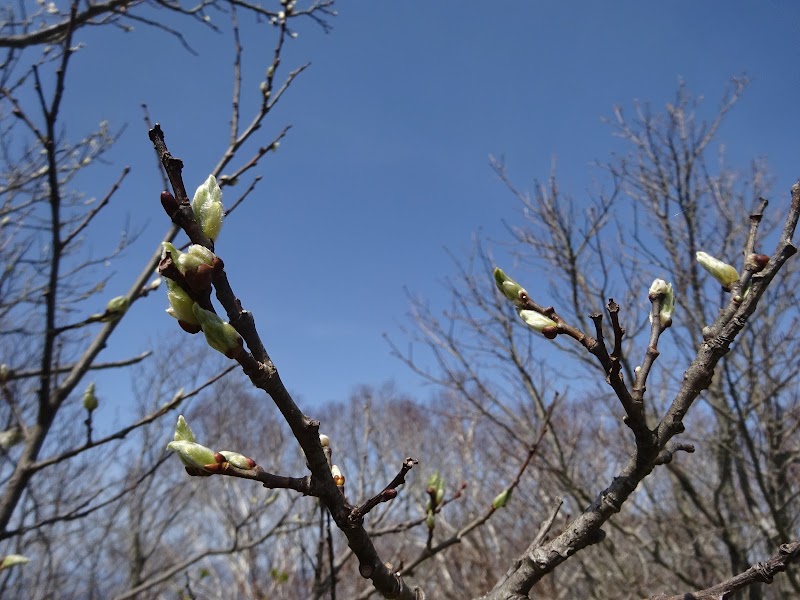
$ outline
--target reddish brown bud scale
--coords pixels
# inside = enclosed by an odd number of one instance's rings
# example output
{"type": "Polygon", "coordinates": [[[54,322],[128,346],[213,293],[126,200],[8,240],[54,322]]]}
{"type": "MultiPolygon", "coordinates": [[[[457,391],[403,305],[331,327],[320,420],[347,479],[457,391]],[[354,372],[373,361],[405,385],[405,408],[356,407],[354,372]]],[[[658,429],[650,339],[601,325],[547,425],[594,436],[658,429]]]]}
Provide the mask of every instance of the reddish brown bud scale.
{"type": "Polygon", "coordinates": [[[759,272],[764,269],[767,265],[769,261],[769,256],[762,254],[751,254],[748,258],[747,262],[748,266],[752,266],[752,270],[755,272],[759,272]]]}
{"type": "Polygon", "coordinates": [[[191,324],[181,320],[178,320],[179,325],[182,329],[188,333],[193,334],[199,333],[201,331],[201,327],[196,324],[191,324]]]}
{"type": "Polygon", "coordinates": [[[187,283],[192,290],[198,292],[202,292],[210,289],[214,271],[212,266],[205,264],[200,264],[195,269],[187,270],[184,276],[187,283]]]}
{"type": "Polygon", "coordinates": [[[217,463],[222,463],[226,461],[225,457],[220,453],[215,451],[214,455],[214,459],[215,459],[217,463]]]}
{"type": "Polygon", "coordinates": [[[160,194],[160,199],[162,206],[167,214],[171,218],[178,211],[179,207],[179,203],[175,198],[170,192],[165,190],[160,194]]]}
{"type": "Polygon", "coordinates": [[[397,490],[393,488],[390,488],[385,490],[383,494],[385,499],[388,500],[394,499],[398,494],[397,490]]]}
{"type": "Polygon", "coordinates": [[[547,326],[542,329],[541,333],[548,339],[555,339],[559,333],[557,326],[547,326]]]}

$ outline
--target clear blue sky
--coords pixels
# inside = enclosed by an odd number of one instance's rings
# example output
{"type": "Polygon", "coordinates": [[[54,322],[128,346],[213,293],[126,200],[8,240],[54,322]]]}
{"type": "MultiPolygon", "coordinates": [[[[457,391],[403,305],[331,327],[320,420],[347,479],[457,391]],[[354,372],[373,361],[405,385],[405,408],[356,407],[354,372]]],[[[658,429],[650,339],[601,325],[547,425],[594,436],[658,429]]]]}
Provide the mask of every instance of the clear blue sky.
{"type": "MultiPolygon", "coordinates": [[[[620,147],[602,120],[617,103],[629,108],[636,98],[661,106],[672,98],[680,77],[714,107],[731,75],[748,74],[753,82],[721,132],[731,163],[745,168],[752,157],[767,156],[775,178],[776,201],[800,175],[797,144],[800,127],[800,4],[789,2],[605,2],[342,0],[330,35],[306,21],[284,56],[284,69],[308,60],[314,64],[292,87],[261,133],[267,141],[287,122],[294,126],[278,153],[267,158],[259,172],[265,176],[255,195],[226,223],[217,246],[244,306],[255,313],[260,331],[287,384],[305,403],[344,398],[356,385],[395,379],[403,390],[428,394],[402,364],[390,357],[383,332],[405,346],[407,339],[399,327],[410,325],[404,287],[442,307],[448,301],[441,281],[455,271],[447,252],[467,254],[475,231],[498,241],[507,239],[501,220],[514,220],[518,207],[487,166],[488,154],[504,155],[516,185],[527,189],[534,178],[546,178],[555,158],[563,190],[579,199],[603,173],[589,166],[620,147]]],[[[119,266],[108,296],[127,290],[126,268],[138,268],[168,225],[158,202],[160,184],[139,106],[144,101],[164,129],[172,152],[185,160],[187,187],[194,189],[215,165],[227,138],[233,58],[230,37],[183,24],[182,30],[199,55],[189,56],[172,37],[140,25],[128,36],[113,29],[84,30],[80,38],[87,45],[76,57],[66,102],[68,133],[76,137],[101,118],[127,128],[106,169],[94,169],[89,194],[101,196],[124,164],[134,168],[105,223],[115,235],[124,219],[147,229],[119,266]]],[[[181,336],[160,294],[135,306],[122,335],[102,358],[119,358],[137,353],[165,335],[181,336]]],[[[258,96],[257,85],[273,43],[262,25],[244,27],[245,110],[258,96]]],[[[112,236],[89,240],[99,254],[112,236]]],[[[241,187],[227,190],[224,200],[230,202],[241,187]]],[[[166,10],[155,15],[175,24],[166,10]]],[[[225,16],[212,13],[224,30],[225,16]]]]}

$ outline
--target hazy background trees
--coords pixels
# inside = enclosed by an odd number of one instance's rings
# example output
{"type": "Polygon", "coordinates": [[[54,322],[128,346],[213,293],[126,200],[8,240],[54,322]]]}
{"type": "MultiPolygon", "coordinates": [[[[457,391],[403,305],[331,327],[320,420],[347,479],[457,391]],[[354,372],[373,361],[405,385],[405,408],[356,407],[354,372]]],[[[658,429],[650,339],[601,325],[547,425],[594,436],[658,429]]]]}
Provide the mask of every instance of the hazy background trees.
{"type": "MultiPolygon", "coordinates": [[[[234,83],[229,138],[215,145],[214,172],[224,189],[226,210],[255,199],[256,165],[284,138],[286,123],[266,118],[305,65],[283,57],[297,27],[328,29],[331,2],[264,8],[238,3],[175,4],[114,2],[89,10],[85,5],[9,7],[3,31],[2,120],[0,351],[2,357],[0,555],[22,554],[34,562],[0,571],[0,595],[55,598],[118,597],[364,598],[376,595],[339,531],[316,499],[227,477],[190,478],[166,452],[179,406],[201,440],[215,447],[243,451],[271,473],[306,475],[306,461],[272,404],[216,355],[210,356],[176,327],[173,341],[154,343],[153,354],[127,353],[120,361],[102,358],[129,314],[147,296],[162,308],[163,290],[154,271],[160,250],[131,245],[149,232],[136,220],[114,239],[103,216],[125,191],[130,175],[120,166],[104,187],[92,182],[122,130],[117,123],[78,133],[62,116],[73,61],[82,60],[78,33],[88,24],[122,29],[145,24],[164,37],[191,43],[185,29],[151,19],[155,7],[198,27],[231,27],[234,83]],[[255,82],[242,77],[239,21],[260,21],[271,43],[255,82]],[[95,388],[103,411],[131,397],[134,404],[112,418],[90,415],[80,403],[89,382],[113,369],[95,388]],[[106,267],[129,258],[134,248],[140,263],[135,271],[124,266],[124,288],[106,267]],[[123,293],[127,302],[106,307],[110,299],[123,293]]],[[[620,406],[595,358],[563,335],[552,342],[526,328],[491,281],[494,253],[505,253],[495,240],[484,240],[452,267],[449,310],[442,312],[412,294],[414,352],[407,352],[407,339],[389,338],[398,358],[435,385],[418,398],[394,386],[357,388],[350,398],[306,408],[332,440],[333,460],[346,473],[346,499],[357,504],[381,490],[409,454],[419,460],[396,499],[378,505],[364,521],[382,560],[433,598],[477,597],[493,588],[519,554],[557,536],[608,486],[635,448],[620,406]],[[437,474],[444,490],[440,505],[429,515],[430,486],[437,474]],[[493,499],[511,484],[515,491],[505,508],[492,509],[493,499]]],[[[529,187],[513,180],[499,158],[490,163],[520,209],[509,229],[517,262],[506,269],[540,302],[553,305],[568,322],[591,333],[591,314],[615,298],[626,333],[620,362],[625,381],[632,382],[649,335],[647,290],[656,276],[674,283],[678,307],[647,385],[647,416],[655,422],[682,385],[681,375],[728,295],[697,266],[693,255],[703,249],[738,266],[759,195],[775,198],[761,225],[759,251],[771,252],[786,209],[786,190],[771,190],[765,163],[730,168],[714,136],[746,85],[738,78],[725,93],[716,112],[681,85],[667,106],[640,104],[611,114],[610,128],[627,146],[606,162],[596,190],[577,200],[563,192],[557,169],[529,187]]],[[[656,469],[605,528],[606,536],[536,585],[534,595],[551,598],[619,598],[698,590],[728,578],[797,539],[797,436],[794,265],[789,261],[691,413],[679,441],[696,447],[656,469]]],[[[769,586],[752,585],[749,598],[780,598],[800,593],[792,570],[769,586]]],[[[246,280],[255,277],[252,254],[228,255],[222,241],[219,255],[246,280]]],[[[165,181],[136,201],[159,223],[155,196],[165,181]]],[[[192,163],[191,148],[174,145],[172,152],[192,163]]],[[[312,296],[301,276],[292,293],[312,296]]],[[[222,234],[236,236],[235,211],[222,234]]]]}

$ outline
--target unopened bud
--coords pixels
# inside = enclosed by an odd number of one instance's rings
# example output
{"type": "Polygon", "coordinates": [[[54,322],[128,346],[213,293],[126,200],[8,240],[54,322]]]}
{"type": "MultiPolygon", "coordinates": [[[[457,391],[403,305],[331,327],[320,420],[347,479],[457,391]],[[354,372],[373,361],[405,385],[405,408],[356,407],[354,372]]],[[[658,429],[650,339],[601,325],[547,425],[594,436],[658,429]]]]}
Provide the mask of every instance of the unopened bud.
{"type": "Polygon", "coordinates": [[[764,269],[767,265],[769,263],[770,257],[766,255],[762,254],[750,254],[745,262],[745,269],[757,273],[764,269]]]}
{"type": "Polygon", "coordinates": [[[0,449],[7,450],[23,441],[24,437],[23,432],[21,427],[17,425],[4,431],[0,432],[0,449]]]}
{"type": "Polygon", "coordinates": [[[527,293],[519,284],[509,277],[499,268],[494,268],[494,274],[495,282],[498,288],[510,301],[515,302],[520,301],[520,293],[527,294],[527,293]]]}
{"type": "Polygon", "coordinates": [[[512,492],[508,488],[496,496],[492,502],[492,508],[496,509],[504,508],[511,497],[512,492]]]}
{"type": "Polygon", "coordinates": [[[329,436],[320,433],[319,437],[320,445],[324,448],[326,448],[330,446],[330,441],[329,436]]]}
{"type": "Polygon", "coordinates": [[[195,217],[198,221],[204,234],[214,242],[217,238],[221,229],[224,216],[224,209],[221,201],[222,191],[213,175],[209,175],[206,181],[200,186],[196,190],[192,203],[192,207],[195,217]]]}
{"type": "Polygon", "coordinates": [[[238,468],[248,470],[252,469],[256,466],[256,462],[252,459],[245,456],[239,453],[231,451],[220,451],[219,453],[224,457],[225,461],[238,468]]]}
{"type": "Polygon", "coordinates": [[[193,312],[192,308],[195,303],[184,289],[178,283],[166,278],[167,294],[167,298],[170,306],[166,311],[169,315],[187,324],[192,325],[199,326],[199,323],[193,312]]]}
{"type": "MultiPolygon", "coordinates": [[[[556,332],[558,326],[556,322],[538,312],[531,310],[520,310],[519,313],[520,318],[530,327],[538,332],[542,332],[547,328],[556,328],[556,332]]],[[[552,329],[548,331],[552,333],[552,329]]]]}
{"type": "Polygon", "coordinates": [[[700,251],[696,253],[697,262],[726,288],[732,284],[739,280],[739,275],[734,267],[715,258],[704,252],[700,251]]]}
{"type": "Polygon", "coordinates": [[[547,326],[542,329],[541,333],[548,339],[555,339],[559,333],[558,326],[547,326]]]}
{"type": "Polygon", "coordinates": [[[113,298],[107,303],[105,316],[110,317],[110,320],[119,319],[126,312],[129,307],[130,303],[128,298],[124,296],[118,296],[113,298]]]}
{"type": "Polygon", "coordinates": [[[205,310],[195,303],[193,306],[193,311],[196,318],[205,335],[207,343],[213,348],[230,358],[237,358],[243,347],[242,339],[233,326],[223,320],[213,312],[205,310]]]}
{"type": "Polygon", "coordinates": [[[429,530],[433,530],[435,527],[435,514],[432,512],[428,512],[426,519],[426,524],[429,530]]]}
{"type": "Polygon", "coordinates": [[[183,416],[184,415],[179,415],[174,435],[174,441],[183,441],[194,442],[196,441],[193,432],[183,416]]]}
{"type": "Polygon", "coordinates": [[[82,402],[84,409],[91,413],[93,411],[98,407],[98,400],[95,394],[95,383],[91,381],[88,385],[84,393],[82,402]]]}
{"type": "Polygon", "coordinates": [[[27,563],[31,560],[23,555],[15,554],[9,554],[4,557],[0,562],[0,570],[6,569],[15,566],[22,565],[27,563]]]}
{"type": "Polygon", "coordinates": [[[168,242],[162,242],[162,261],[168,254],[180,272],[185,275],[189,272],[197,270],[200,266],[212,266],[216,258],[215,254],[203,246],[196,244],[191,244],[185,253],[180,251],[172,244],[168,242]]]}
{"type": "MultiPolygon", "coordinates": [[[[673,286],[662,279],[656,279],[651,286],[649,292],[648,296],[651,301],[661,297],[659,316],[659,320],[662,327],[667,327],[672,321],[672,316],[674,312],[675,302],[673,286]]],[[[651,324],[653,321],[653,315],[651,311],[649,318],[651,324]]]]}
{"type": "Polygon", "coordinates": [[[214,451],[197,443],[183,440],[169,442],[166,449],[176,452],[184,465],[198,469],[205,470],[205,466],[211,464],[217,464],[217,462],[214,451]]]}

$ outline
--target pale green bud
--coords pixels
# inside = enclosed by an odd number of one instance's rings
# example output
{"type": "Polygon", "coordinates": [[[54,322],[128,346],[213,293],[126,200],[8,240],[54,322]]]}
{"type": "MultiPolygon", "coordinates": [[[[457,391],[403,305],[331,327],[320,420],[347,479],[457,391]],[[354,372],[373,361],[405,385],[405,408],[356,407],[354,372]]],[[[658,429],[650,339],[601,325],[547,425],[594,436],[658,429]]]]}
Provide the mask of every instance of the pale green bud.
{"type": "Polygon", "coordinates": [[[203,232],[212,241],[216,240],[221,229],[224,216],[224,209],[221,201],[222,191],[213,175],[209,175],[208,179],[200,186],[196,190],[192,203],[192,207],[195,217],[200,225],[203,232]]]}
{"type": "Polygon", "coordinates": [[[7,450],[23,441],[24,437],[22,428],[18,426],[14,426],[4,431],[0,432],[0,449],[7,450]]]}
{"type": "Polygon", "coordinates": [[[175,247],[172,243],[168,242],[162,242],[162,248],[161,259],[163,260],[166,256],[170,255],[173,261],[177,266],[178,259],[182,252],[175,247]]]}
{"type": "Polygon", "coordinates": [[[441,503],[444,497],[445,489],[445,482],[437,470],[434,474],[429,477],[427,488],[426,492],[435,499],[434,503],[437,507],[441,503]]]}
{"type": "Polygon", "coordinates": [[[739,275],[734,267],[699,250],[696,254],[697,262],[726,288],[732,284],[739,280],[739,275]]]}
{"type": "Polygon", "coordinates": [[[30,559],[22,555],[14,554],[9,554],[4,557],[0,563],[0,570],[9,568],[14,566],[21,565],[28,563],[30,559]]]}
{"type": "Polygon", "coordinates": [[[223,456],[228,463],[238,468],[247,470],[252,469],[257,465],[254,460],[239,453],[231,451],[220,451],[219,453],[223,456]]]}
{"type": "Polygon", "coordinates": [[[88,385],[84,393],[82,402],[84,409],[91,413],[93,411],[98,407],[98,400],[95,394],[95,383],[91,381],[88,385]]]}
{"type": "MultiPolygon", "coordinates": [[[[665,326],[670,323],[674,312],[675,303],[674,292],[672,284],[660,279],[656,279],[651,286],[648,295],[651,300],[661,296],[661,305],[659,315],[659,319],[662,326],[665,326]]],[[[653,319],[652,312],[649,317],[651,324],[653,319]]]]}
{"type": "Polygon", "coordinates": [[[7,380],[10,373],[10,369],[6,363],[2,363],[1,365],[0,363],[0,383],[4,383],[7,380]]]}
{"type": "Polygon", "coordinates": [[[432,512],[428,512],[426,519],[426,524],[429,530],[433,530],[435,526],[435,514],[432,512]]]}
{"type": "Polygon", "coordinates": [[[512,302],[518,302],[520,299],[520,293],[528,293],[519,284],[509,277],[499,268],[494,268],[494,274],[495,282],[499,290],[512,302]]]}
{"type": "Polygon", "coordinates": [[[237,331],[228,323],[222,320],[219,316],[212,312],[204,309],[195,303],[192,308],[197,321],[202,329],[208,344],[216,350],[224,354],[229,358],[235,358],[242,347],[242,340],[237,331]]]}
{"type": "Polygon", "coordinates": [[[184,440],[171,441],[167,446],[167,449],[176,452],[183,463],[187,466],[202,469],[207,465],[212,464],[217,464],[217,460],[214,451],[197,443],[184,440]]]}
{"type": "Polygon", "coordinates": [[[492,502],[492,508],[496,509],[504,508],[511,497],[513,491],[506,489],[496,496],[492,502]]]}
{"type": "Polygon", "coordinates": [[[543,332],[544,328],[553,327],[557,328],[557,323],[551,319],[533,310],[520,310],[519,313],[520,318],[531,328],[539,332],[543,332]]]}
{"type": "Polygon", "coordinates": [[[202,245],[192,244],[187,250],[186,254],[191,257],[199,259],[203,264],[212,265],[216,258],[215,254],[210,250],[202,245]]]}
{"type": "Polygon", "coordinates": [[[184,415],[179,415],[174,435],[174,441],[182,441],[195,442],[196,440],[193,432],[183,416],[184,415]]]}
{"type": "Polygon", "coordinates": [[[175,282],[167,278],[166,280],[167,292],[167,297],[170,307],[165,311],[171,316],[181,321],[194,325],[200,325],[193,312],[192,308],[195,303],[182,287],[175,282]]]}
{"type": "Polygon", "coordinates": [[[120,318],[128,310],[130,302],[128,298],[124,296],[118,296],[113,298],[107,303],[106,310],[106,315],[113,316],[116,318],[120,318]]]}
{"type": "Polygon", "coordinates": [[[181,273],[185,274],[189,271],[195,270],[202,265],[211,265],[216,257],[213,252],[203,246],[195,244],[189,246],[186,253],[180,251],[172,244],[168,242],[162,242],[162,259],[169,255],[171,256],[173,262],[181,273]]]}

